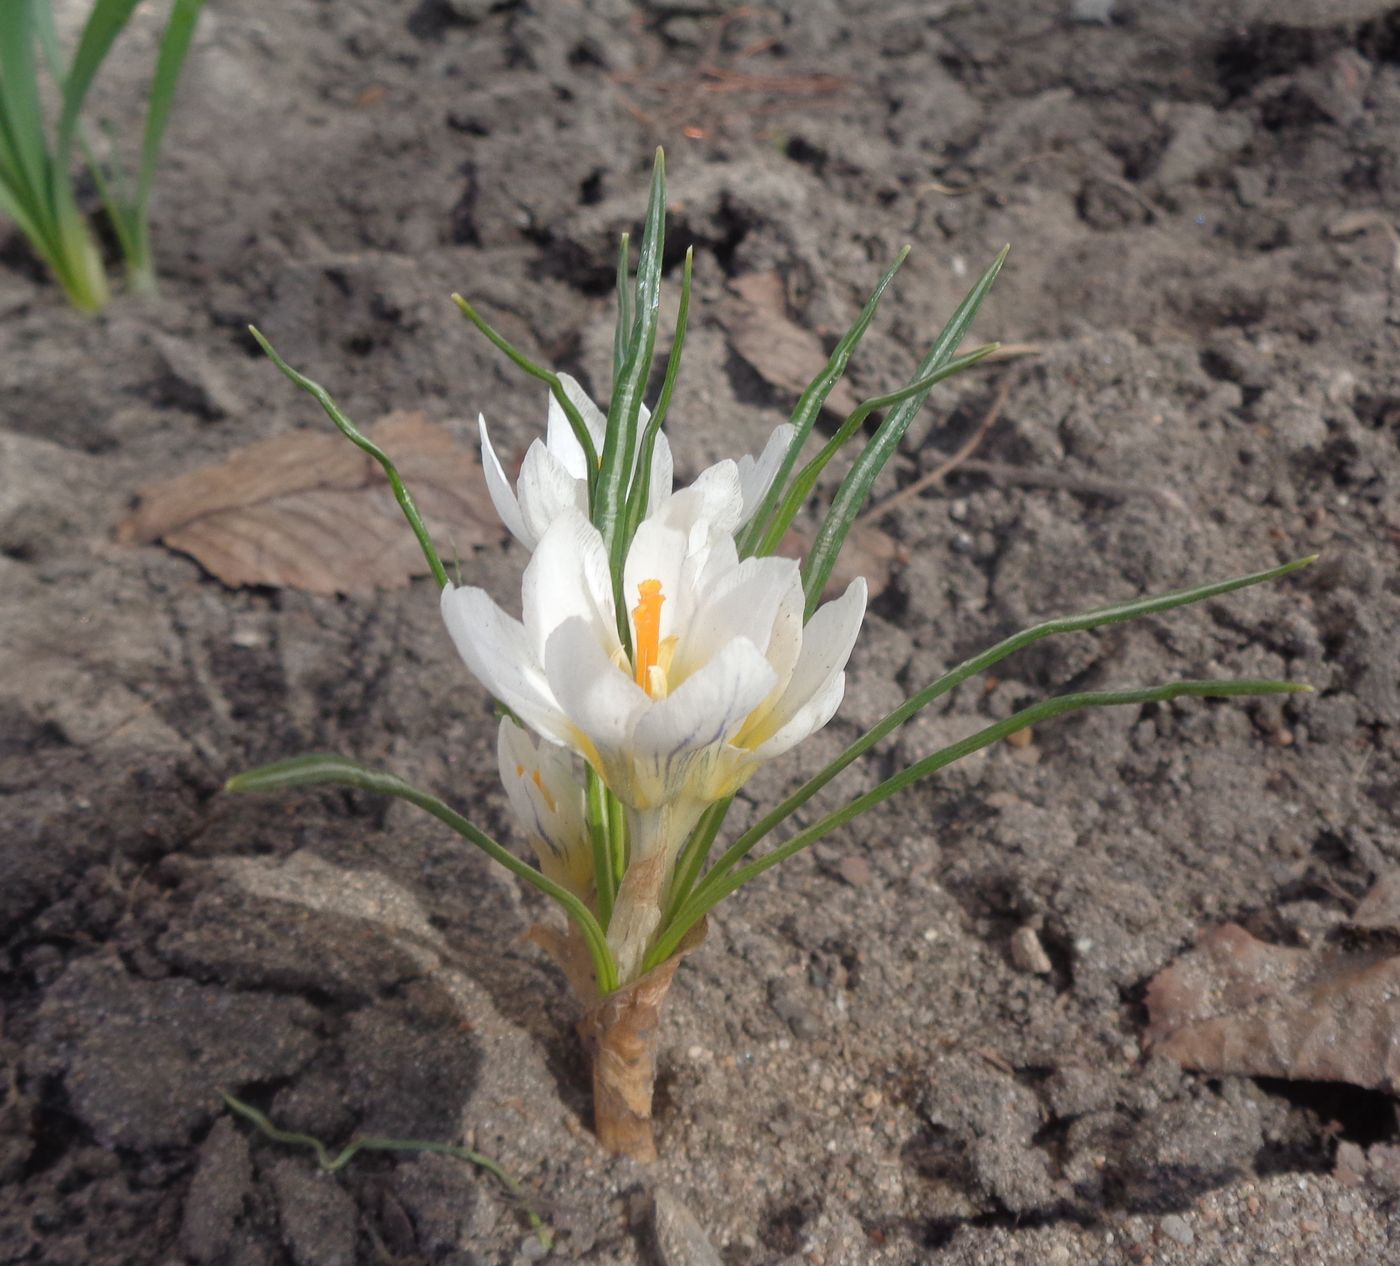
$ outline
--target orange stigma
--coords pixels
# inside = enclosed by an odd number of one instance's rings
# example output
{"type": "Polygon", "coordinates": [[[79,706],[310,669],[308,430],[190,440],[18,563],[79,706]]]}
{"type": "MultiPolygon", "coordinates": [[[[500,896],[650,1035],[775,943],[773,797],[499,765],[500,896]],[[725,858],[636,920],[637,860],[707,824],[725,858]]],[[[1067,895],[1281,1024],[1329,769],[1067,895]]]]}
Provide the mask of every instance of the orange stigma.
{"type": "Polygon", "coordinates": [[[660,580],[648,579],[638,585],[639,600],[632,612],[634,631],[634,674],[637,684],[650,693],[651,670],[657,665],[660,640],[660,614],[664,599],[660,580]]]}

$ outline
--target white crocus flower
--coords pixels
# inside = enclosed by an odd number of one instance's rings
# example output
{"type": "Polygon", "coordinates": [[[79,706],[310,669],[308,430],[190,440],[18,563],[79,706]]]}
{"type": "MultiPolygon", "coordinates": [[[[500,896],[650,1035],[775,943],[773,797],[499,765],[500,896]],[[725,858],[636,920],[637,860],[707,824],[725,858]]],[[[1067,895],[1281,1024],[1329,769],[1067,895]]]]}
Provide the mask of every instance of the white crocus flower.
{"type": "Polygon", "coordinates": [[[598,531],[578,510],[565,510],[545,532],[523,576],[523,621],[508,616],[479,588],[448,586],[441,595],[444,618],[462,659],[488,690],[540,735],[584,756],[628,809],[630,858],[608,934],[624,981],[637,969],[658,921],[677,851],[707,805],[734,793],[760,764],[787,751],[830,720],[844,693],[844,668],[864,614],[867,586],[859,579],[803,626],[803,591],[797,562],[775,557],[739,559],[732,533],[744,514],[744,491],[737,463],[723,460],[691,486],[667,498],[638,528],[624,565],[624,589],[629,605],[630,658],[619,637],[606,549],[598,531]]]}
{"type": "Polygon", "coordinates": [[[506,716],[500,722],[497,750],[501,776],[510,804],[528,839],[544,875],[591,902],[593,886],[591,844],[586,822],[581,760],[568,749],[538,738],[506,716]]]}
{"type": "MultiPolygon", "coordinates": [[[[516,485],[513,489],[489,436],[485,416],[479,416],[483,472],[491,500],[504,525],[527,549],[534,550],[551,524],[568,509],[588,514],[587,457],[563,410],[551,392],[545,440],[534,439],[526,453],[516,485]]],[[[740,526],[751,518],[774,479],[795,429],[790,424],[777,427],[758,456],[745,456],[737,463],[742,499],[740,526]]],[[[648,485],[648,509],[652,513],[671,495],[673,483],[673,459],[665,433],[657,433],[648,485]]],[[[571,376],[558,375],[566,395],[577,408],[598,454],[602,454],[608,419],[571,376]]],[[[651,413],[642,405],[638,425],[638,448],[651,413]]]]}

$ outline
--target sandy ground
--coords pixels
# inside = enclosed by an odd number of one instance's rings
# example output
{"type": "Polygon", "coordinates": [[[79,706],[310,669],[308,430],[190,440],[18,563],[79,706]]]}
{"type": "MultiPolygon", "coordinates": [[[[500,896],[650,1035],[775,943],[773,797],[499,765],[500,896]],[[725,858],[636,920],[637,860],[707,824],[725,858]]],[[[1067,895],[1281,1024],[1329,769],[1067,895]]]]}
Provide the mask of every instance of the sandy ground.
{"type": "MultiPolygon", "coordinates": [[[[1330,944],[1374,878],[1400,863],[1399,297],[1400,11],[1366,0],[1241,6],[1074,0],[906,4],[797,0],[727,12],[706,3],[209,0],[168,146],[155,216],[163,295],[86,320],[66,310],[15,237],[0,233],[0,794],[0,1262],[64,1264],[515,1263],[543,1255],[520,1213],[471,1168],[443,1156],[363,1156],[335,1178],[227,1115],[219,1087],[330,1143],[360,1132],[468,1141],[518,1175],[557,1232],[553,1260],[605,1263],[1328,1264],[1396,1261],[1395,1103],[1377,1089],[1189,1073],[1144,1049],[1144,984],[1206,929],[1231,919],[1282,945],[1330,944]],[[517,456],[543,423],[544,398],[457,316],[446,296],[461,289],[528,351],[606,390],[615,234],[639,220],[652,147],[670,153],[673,243],[697,247],[692,335],[670,426],[681,475],[756,444],[788,411],[792,394],[754,369],[767,349],[723,319],[745,277],[776,272],[785,318],[831,345],[900,244],[915,246],[852,370],[858,395],[898,386],[975,275],[1006,241],[1014,252],[976,331],[1039,352],[940,388],[879,490],[906,485],[963,442],[1005,385],[1005,408],[970,466],[880,520],[899,557],[856,651],[841,717],[808,750],[750,785],[762,804],[951,662],[1036,618],[1324,552],[1301,577],[1186,612],[1039,645],[951,695],[841,784],[851,791],[1046,692],[1220,674],[1294,677],[1318,688],[1305,702],[1154,706],[1071,718],[966,762],[766,877],[723,907],[668,1003],[657,1101],[663,1161],[651,1172],[602,1155],[588,1131],[588,1080],[561,977],[522,936],[544,907],[428,818],[354,794],[233,801],[221,783],[252,763],[312,749],[339,750],[428,786],[505,834],[490,705],[453,656],[429,580],[367,599],[224,587],[185,555],[113,541],[137,488],[323,418],[256,353],[249,320],[361,419],[418,408],[471,444],[478,409],[517,456]],[[1047,962],[1012,953],[1031,930],[1047,962]]],[[[103,79],[102,105],[131,112],[155,27],[143,18],[103,79]]],[[[522,561],[513,546],[468,551],[463,573],[506,596],[522,561]]]]}

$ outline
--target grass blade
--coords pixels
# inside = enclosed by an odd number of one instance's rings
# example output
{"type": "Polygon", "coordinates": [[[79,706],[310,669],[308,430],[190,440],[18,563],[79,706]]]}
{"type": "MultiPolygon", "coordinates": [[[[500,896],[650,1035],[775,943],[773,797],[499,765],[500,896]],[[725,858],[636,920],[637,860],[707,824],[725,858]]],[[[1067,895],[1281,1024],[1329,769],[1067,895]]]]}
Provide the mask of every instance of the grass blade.
{"type": "Polygon", "coordinates": [[[94,79],[115,41],[128,22],[139,0],[95,0],[83,30],[63,85],[63,103],[54,150],[54,166],[66,173],[70,162],[81,109],[94,79]]]}
{"type": "Polygon", "coordinates": [[[574,920],[589,945],[600,990],[606,994],[617,987],[617,971],[604,934],[592,912],[578,896],[553,881],[502,846],[440,800],[389,774],[374,771],[336,754],[310,754],[261,767],[232,777],[224,788],[230,793],[273,792],[322,785],[344,786],[403,799],[427,811],[514,874],[560,904],[574,920]]]}
{"type": "Polygon", "coordinates": [[[768,523],[784,496],[784,488],[811,431],[832,389],[844,373],[849,361],[874,317],[885,291],[911,251],[906,244],[875,286],[859,316],[834,349],[826,365],[803,392],[789,420],[796,430],[783,461],[767,493],[738,542],[741,557],[752,553],[755,543],[765,536],[768,523]]]}
{"type": "Polygon", "coordinates": [[[734,868],[768,834],[825,787],[834,777],[933,701],[1017,651],[1048,637],[1121,623],[1204,601],[1233,591],[1279,579],[1313,563],[1318,555],[1310,555],[1268,570],[1163,594],[1117,603],[1075,615],[1054,618],[1018,632],[951,669],[888,714],[837,757],[736,840],[715,864],[708,879],[718,879],[734,868]]]}
{"type": "Polygon", "coordinates": [[[915,782],[1018,731],[1071,712],[1093,708],[1166,702],[1183,697],[1221,698],[1306,693],[1313,688],[1304,684],[1274,681],[1242,680],[1234,681],[1183,681],[1154,687],[1070,694],[1039,702],[917,762],[798,833],[767,854],[723,876],[707,879],[688,901],[649,955],[642,970],[647,970],[673,953],[686,932],[722,899],[752,879],[915,782]]]}
{"type": "Polygon", "coordinates": [[[149,225],[149,204],[160,152],[174,102],[176,87],[205,0],[175,0],[161,43],[151,85],[148,112],[134,199],[128,210],[130,246],[125,246],[129,279],[134,290],[148,292],[154,289],[154,265],[151,256],[149,225]]]}
{"type": "Polygon", "coordinates": [[[459,292],[451,295],[454,303],[485,337],[523,371],[548,385],[555,400],[563,411],[577,440],[584,452],[589,473],[590,504],[594,494],[598,461],[597,450],[592,437],[578,409],[568,396],[558,375],[535,363],[521,353],[482,318],[472,305],[459,292]]]}
{"type": "Polygon", "coordinates": [[[620,240],[616,284],[618,307],[613,349],[613,368],[614,394],[618,381],[621,377],[626,363],[632,319],[631,307],[629,250],[630,234],[623,231],[620,240]]]}
{"type": "Polygon", "coordinates": [[[853,410],[823,448],[796,477],[773,518],[768,530],[753,552],[759,555],[768,555],[775,551],[795,517],[814,489],[825,467],[858,430],[871,413],[897,404],[914,395],[927,391],[939,382],[972,366],[996,351],[1000,345],[995,343],[986,345],[952,361],[931,375],[918,380],[895,392],[868,399],[853,410]]]}
{"type": "MultiPolygon", "coordinates": [[[[802,571],[807,597],[805,618],[809,619],[819,603],[846,536],[868,497],[872,484],[897,447],[928,395],[926,390],[910,397],[890,412],[843,481],[819,529],[802,571]]],[[[917,369],[915,379],[927,377],[950,362],[1003,265],[1010,248],[1004,248],[966,296],[917,369]]]]}
{"type": "Polygon", "coordinates": [[[692,288],[693,248],[688,248],[685,258],[681,293],[676,326],[665,377],[657,405],[650,418],[639,449],[637,467],[629,492],[624,533],[629,543],[650,508],[648,504],[652,466],[657,438],[667,416],[677,379],[688,322],[688,313],[692,288]]]}
{"type": "Polygon", "coordinates": [[[0,5],[0,143],[3,147],[5,167],[16,200],[28,209],[31,221],[50,222],[50,158],[47,150],[36,68],[36,41],[39,35],[33,0],[5,0],[0,5]]]}
{"type": "Polygon", "coordinates": [[[463,1160],[491,1174],[520,1205],[533,1229],[546,1249],[553,1245],[552,1233],[530,1206],[520,1185],[494,1160],[464,1147],[434,1141],[388,1138],[380,1136],[358,1136],[334,1156],[324,1143],[314,1136],[286,1130],[276,1126],[263,1112],[221,1090],[221,1097],[230,1109],[250,1122],[269,1139],[280,1143],[310,1148],[316,1156],[319,1168],[326,1173],[334,1173],[345,1167],[358,1152],[375,1150],[437,1153],[463,1160]]]}
{"type": "Polygon", "coordinates": [[[639,251],[632,332],[629,337],[627,357],[610,402],[606,434],[600,465],[593,519],[608,549],[614,581],[619,633],[625,647],[630,647],[627,608],[621,592],[621,565],[626,549],[626,509],[632,475],[640,410],[654,351],[658,319],[665,230],[665,168],[663,152],[658,148],[655,158],[645,225],[639,251]]]}
{"type": "Polygon", "coordinates": [[[250,326],[249,330],[262,349],[282,372],[294,383],[315,398],[339,430],[357,446],[376,460],[384,470],[400,508],[415,534],[433,575],[441,589],[448,585],[449,579],[416,505],[388,455],[360,431],[341,410],[323,387],[291,367],[276,351],[256,327],[250,326]]]}

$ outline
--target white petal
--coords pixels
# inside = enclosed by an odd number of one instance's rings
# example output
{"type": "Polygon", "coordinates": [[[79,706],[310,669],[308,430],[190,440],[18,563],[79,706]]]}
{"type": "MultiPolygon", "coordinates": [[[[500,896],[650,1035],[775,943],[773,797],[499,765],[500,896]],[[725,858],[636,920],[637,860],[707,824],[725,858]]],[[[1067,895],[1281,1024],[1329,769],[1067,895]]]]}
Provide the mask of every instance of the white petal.
{"type": "Polygon", "coordinates": [[[630,749],[632,732],[638,716],[651,704],[647,695],[624,670],[616,666],[583,617],[564,620],[549,636],[545,652],[545,671],[550,687],[572,727],[572,735],[567,741],[588,757],[596,757],[612,790],[625,797],[631,773],[630,749]]]}
{"type": "Polygon", "coordinates": [[[703,800],[709,798],[708,777],[726,742],[741,728],[749,713],[769,694],[776,680],[772,669],[756,646],[738,638],[666,698],[651,705],[637,721],[633,738],[633,759],[636,772],[633,803],[643,806],[690,795],[703,800]]]}
{"type": "Polygon", "coordinates": [[[728,458],[702,471],[692,484],[674,493],[657,508],[656,517],[669,526],[683,529],[693,536],[706,533],[733,534],[736,530],[743,512],[743,497],[736,463],[728,458]]]}
{"type": "Polygon", "coordinates": [[[514,492],[489,438],[487,426],[483,415],[479,415],[479,427],[482,457],[482,466],[488,493],[497,512],[503,523],[513,536],[528,548],[533,548],[537,539],[531,536],[526,527],[514,492]]]}
{"type": "Polygon", "coordinates": [[[769,489],[782,463],[796,431],[791,424],[785,423],[776,427],[758,458],[748,455],[740,458],[737,465],[743,505],[740,527],[752,518],[769,489]]]}
{"type": "Polygon", "coordinates": [[[546,740],[539,740],[507,717],[502,718],[498,732],[498,760],[502,781],[513,810],[546,874],[583,896],[591,888],[591,847],[585,827],[582,781],[575,777],[568,751],[546,740]]]}
{"type": "MultiPolygon", "coordinates": [[[[863,578],[852,581],[842,596],[821,606],[803,630],[801,650],[786,688],[756,730],[744,736],[745,745],[758,747],[788,725],[808,703],[829,690],[831,682],[843,672],[859,631],[866,604],[867,588],[863,578]]],[[[828,712],[811,730],[818,728],[831,717],[828,712]]]]}
{"type": "Polygon", "coordinates": [[[780,609],[794,588],[801,593],[800,568],[795,560],[775,557],[747,558],[708,586],[701,600],[685,622],[673,666],[673,680],[686,678],[715,656],[730,640],[745,638],[766,655],[780,609]]]}
{"type": "Polygon", "coordinates": [[[653,452],[653,460],[650,475],[648,503],[648,515],[653,513],[671,496],[673,485],[673,458],[667,436],[663,432],[658,434],[653,452]]]}
{"type": "Polygon", "coordinates": [[[762,762],[779,756],[823,727],[836,712],[844,696],[845,672],[837,674],[791,714],[788,719],[765,740],[753,749],[751,755],[754,762],[762,762]]]}
{"type": "Polygon", "coordinates": [[[662,598],[660,632],[662,638],[669,637],[689,609],[684,601],[689,589],[686,564],[689,553],[689,541],[686,533],[657,519],[645,519],[639,526],[630,546],[623,573],[623,596],[630,612],[638,600],[640,585],[647,580],[660,581],[662,598]]]}
{"type": "Polygon", "coordinates": [[[563,742],[568,732],[567,724],[548,686],[545,675],[528,651],[523,625],[504,613],[482,589],[447,585],[441,593],[441,609],[448,631],[467,667],[494,697],[513,710],[525,723],[540,732],[563,742]]]}
{"type": "Polygon", "coordinates": [[[545,649],[549,635],[564,621],[577,616],[585,621],[595,641],[610,655],[618,648],[614,601],[606,551],[598,530],[579,512],[571,508],[558,517],[544,534],[523,574],[522,587],[523,624],[530,651],[538,663],[545,664],[545,649]]]}
{"type": "Polygon", "coordinates": [[[574,477],[556,454],[550,451],[546,444],[536,439],[527,450],[517,485],[517,496],[520,513],[527,531],[537,544],[552,523],[567,511],[587,512],[587,479],[574,477]]]}
{"type": "MultiPolygon", "coordinates": [[[[549,397],[546,443],[549,448],[575,478],[586,479],[588,475],[587,463],[583,447],[578,442],[567,416],[551,391],[549,397]]],[[[606,418],[574,378],[566,374],[558,374],[566,396],[577,408],[592,439],[596,450],[601,455],[606,429],[606,418]]]]}

